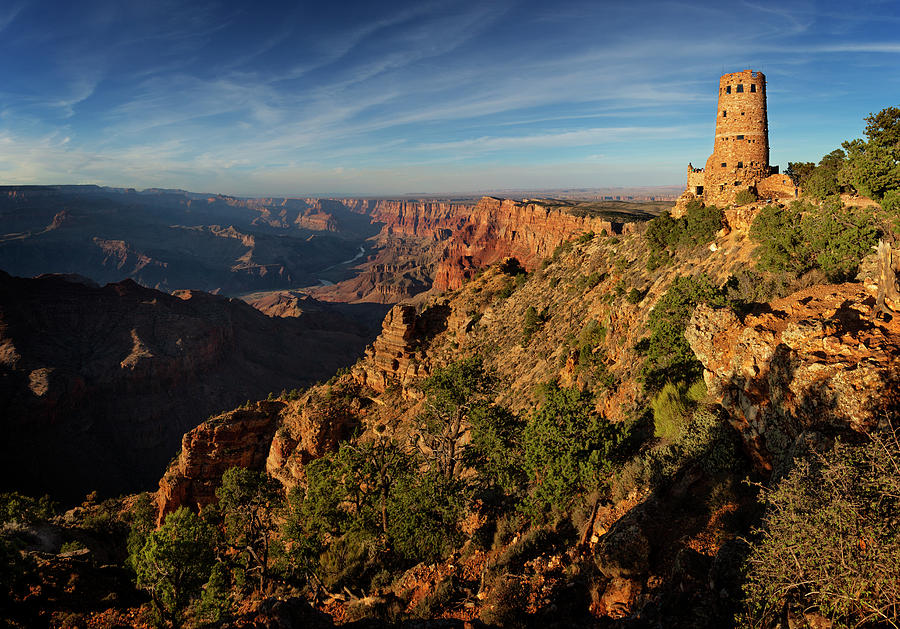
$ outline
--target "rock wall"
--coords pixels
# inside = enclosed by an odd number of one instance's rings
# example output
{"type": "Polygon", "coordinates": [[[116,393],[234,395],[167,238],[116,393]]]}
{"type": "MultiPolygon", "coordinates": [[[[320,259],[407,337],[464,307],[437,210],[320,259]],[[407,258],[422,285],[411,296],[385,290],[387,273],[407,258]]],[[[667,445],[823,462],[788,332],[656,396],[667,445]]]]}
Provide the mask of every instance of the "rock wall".
{"type": "Polygon", "coordinates": [[[698,306],[684,334],[703,366],[708,390],[728,411],[760,468],[770,470],[788,456],[794,443],[803,435],[847,431],[866,432],[876,425],[888,409],[898,409],[900,397],[900,318],[887,320],[877,317],[876,298],[863,284],[814,286],[762,307],[740,320],[731,310],[698,306]]]}
{"type": "Polygon", "coordinates": [[[789,176],[782,174],[773,174],[763,179],[756,184],[757,193],[760,199],[793,199],[799,197],[800,190],[789,176]]]}
{"type": "Polygon", "coordinates": [[[222,475],[232,466],[263,471],[280,413],[284,406],[281,402],[258,401],[247,408],[241,408],[226,412],[209,419],[183,435],[181,449],[160,481],[156,499],[158,524],[162,523],[166,515],[181,506],[186,506],[196,509],[215,502],[215,490],[220,484],[222,475]]]}
{"type": "Polygon", "coordinates": [[[559,244],[583,232],[630,233],[636,224],[614,222],[601,218],[575,216],[564,209],[548,208],[541,204],[484,196],[476,205],[423,202],[380,202],[373,214],[373,219],[384,223],[382,234],[426,239],[434,244],[431,254],[436,265],[432,286],[439,291],[457,289],[479,269],[508,257],[515,257],[528,269],[534,268],[542,259],[550,255],[559,244]]]}

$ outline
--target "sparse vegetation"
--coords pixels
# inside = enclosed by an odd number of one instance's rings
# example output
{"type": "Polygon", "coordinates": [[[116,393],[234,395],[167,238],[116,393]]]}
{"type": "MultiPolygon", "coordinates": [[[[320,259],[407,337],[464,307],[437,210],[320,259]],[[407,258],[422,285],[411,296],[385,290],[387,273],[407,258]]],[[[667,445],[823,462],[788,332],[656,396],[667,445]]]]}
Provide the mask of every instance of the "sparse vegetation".
{"type": "Polygon", "coordinates": [[[861,258],[870,252],[880,234],[880,228],[870,211],[853,208],[844,208],[838,199],[831,199],[818,207],[797,200],[787,209],[769,205],[760,210],[751,228],[751,237],[760,244],[756,251],[757,269],[778,273],[787,273],[795,277],[814,269],[819,269],[833,282],[847,281],[855,276],[861,258]]]}
{"type": "Polygon", "coordinates": [[[896,431],[887,430],[858,445],[838,441],[829,452],[796,462],[793,470],[774,488],[764,493],[768,511],[751,553],[748,564],[746,625],[759,627],[771,627],[786,608],[817,612],[840,626],[900,626],[900,526],[896,520],[900,508],[900,444],[896,431]]]}

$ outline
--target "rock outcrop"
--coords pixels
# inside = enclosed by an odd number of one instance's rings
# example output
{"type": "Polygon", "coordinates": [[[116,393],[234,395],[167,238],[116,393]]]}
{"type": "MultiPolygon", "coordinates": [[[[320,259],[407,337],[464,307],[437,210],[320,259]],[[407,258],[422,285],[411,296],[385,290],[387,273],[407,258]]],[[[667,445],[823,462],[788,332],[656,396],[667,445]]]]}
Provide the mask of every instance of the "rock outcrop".
{"type": "Polygon", "coordinates": [[[379,393],[386,391],[390,386],[400,384],[406,391],[410,384],[428,375],[427,367],[421,360],[425,356],[419,352],[420,333],[418,329],[415,307],[408,305],[396,305],[384,319],[382,332],[372,345],[366,348],[365,360],[359,362],[354,368],[353,373],[359,383],[370,388],[379,393]]]}
{"type": "Polygon", "coordinates": [[[805,433],[845,431],[866,432],[875,427],[886,411],[900,406],[900,318],[880,318],[875,295],[862,284],[814,286],[764,306],[740,320],[731,310],[714,310],[703,305],[697,308],[684,334],[703,366],[708,390],[728,411],[759,467],[769,470],[782,461],[798,438],[805,433]]]}
{"type": "Polygon", "coordinates": [[[282,402],[260,401],[248,407],[232,410],[208,419],[184,435],[180,451],[160,481],[156,499],[158,511],[157,523],[162,523],[166,515],[181,506],[186,506],[196,509],[215,502],[215,492],[225,471],[232,467],[238,467],[257,470],[263,470],[279,416],[284,406],[282,402]]]}
{"type": "Polygon", "coordinates": [[[305,477],[304,466],[310,461],[337,449],[341,441],[349,437],[361,421],[362,410],[367,400],[361,395],[360,388],[350,377],[345,376],[332,384],[327,385],[325,391],[314,389],[310,390],[299,399],[288,403],[281,415],[279,427],[271,441],[265,465],[266,471],[281,482],[287,488],[291,488],[305,477]]]}

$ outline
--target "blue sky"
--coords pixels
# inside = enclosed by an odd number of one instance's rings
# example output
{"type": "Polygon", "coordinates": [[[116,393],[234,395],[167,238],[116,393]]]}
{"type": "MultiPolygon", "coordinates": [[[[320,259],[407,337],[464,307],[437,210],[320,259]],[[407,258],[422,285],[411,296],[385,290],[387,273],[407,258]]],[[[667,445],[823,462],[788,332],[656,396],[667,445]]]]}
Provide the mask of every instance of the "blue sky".
{"type": "Polygon", "coordinates": [[[72,1],[0,0],[0,183],[94,183],[113,186],[168,187],[242,195],[366,194],[682,184],[687,161],[702,165],[711,150],[719,74],[751,68],[767,74],[771,163],[817,159],[847,139],[861,136],[866,114],[900,103],[900,4],[896,0],[861,2],[653,2],[549,1],[278,2],[72,1]]]}

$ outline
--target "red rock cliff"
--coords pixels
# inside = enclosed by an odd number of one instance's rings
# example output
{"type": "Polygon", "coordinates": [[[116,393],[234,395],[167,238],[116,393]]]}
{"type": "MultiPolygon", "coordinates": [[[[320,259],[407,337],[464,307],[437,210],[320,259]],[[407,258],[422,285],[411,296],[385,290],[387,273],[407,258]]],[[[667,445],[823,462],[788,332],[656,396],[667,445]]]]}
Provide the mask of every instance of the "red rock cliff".
{"type": "Polygon", "coordinates": [[[629,233],[633,225],[612,222],[601,218],[579,217],[562,209],[548,208],[540,204],[484,196],[476,205],[430,202],[407,202],[389,201],[379,202],[373,212],[373,219],[384,223],[382,236],[416,237],[433,243],[432,259],[436,264],[432,285],[438,290],[456,289],[478,269],[511,256],[518,258],[526,268],[533,268],[542,259],[550,255],[559,244],[582,232],[629,233]]]}
{"type": "Polygon", "coordinates": [[[883,320],[876,317],[875,296],[860,283],[812,287],[771,303],[741,320],[730,310],[698,306],[684,334],[705,369],[705,379],[710,393],[729,411],[734,423],[760,467],[770,469],[784,459],[802,433],[827,433],[850,430],[864,433],[874,427],[889,408],[896,408],[900,401],[900,319],[883,320]]]}

